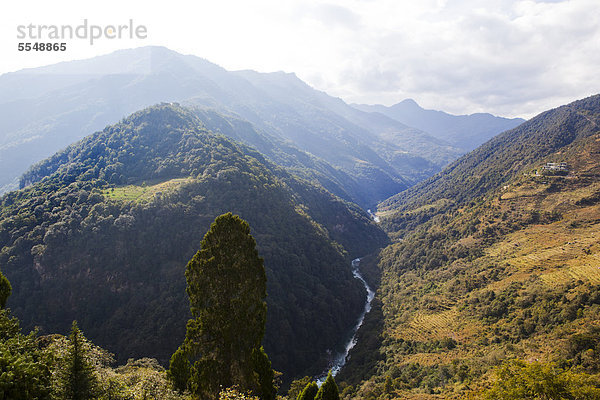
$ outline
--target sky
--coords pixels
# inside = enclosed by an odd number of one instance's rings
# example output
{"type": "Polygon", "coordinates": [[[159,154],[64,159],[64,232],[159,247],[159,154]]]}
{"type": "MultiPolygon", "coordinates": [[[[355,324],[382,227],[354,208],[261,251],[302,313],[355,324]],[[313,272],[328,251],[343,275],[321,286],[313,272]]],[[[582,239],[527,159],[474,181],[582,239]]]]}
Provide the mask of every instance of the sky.
{"type": "Polygon", "coordinates": [[[486,112],[504,116],[529,118],[545,110],[600,92],[600,0],[374,0],[273,0],[127,1],[104,0],[100,2],[61,0],[4,1],[0,7],[0,73],[104,54],[120,49],[159,44],[181,53],[199,56],[230,70],[251,69],[262,72],[284,71],[294,73],[313,87],[351,103],[391,105],[410,97],[424,107],[459,114],[486,112]],[[18,37],[18,26],[59,25],[81,26],[87,18],[88,24],[103,27],[132,23],[146,28],[145,38],[100,38],[92,44],[86,39],[66,39],[66,51],[17,51],[20,42],[35,43],[35,39],[18,37]]]}

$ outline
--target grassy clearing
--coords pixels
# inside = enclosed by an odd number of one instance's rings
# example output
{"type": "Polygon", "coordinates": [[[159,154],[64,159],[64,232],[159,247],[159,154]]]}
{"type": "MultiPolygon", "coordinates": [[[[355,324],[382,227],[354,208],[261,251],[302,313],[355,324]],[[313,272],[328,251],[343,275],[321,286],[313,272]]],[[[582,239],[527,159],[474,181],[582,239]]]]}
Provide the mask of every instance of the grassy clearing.
{"type": "Polygon", "coordinates": [[[151,200],[158,195],[168,193],[176,190],[184,184],[192,181],[192,178],[178,178],[155,183],[136,185],[127,185],[108,189],[103,192],[104,196],[111,200],[121,201],[142,202],[146,202],[151,200]]]}

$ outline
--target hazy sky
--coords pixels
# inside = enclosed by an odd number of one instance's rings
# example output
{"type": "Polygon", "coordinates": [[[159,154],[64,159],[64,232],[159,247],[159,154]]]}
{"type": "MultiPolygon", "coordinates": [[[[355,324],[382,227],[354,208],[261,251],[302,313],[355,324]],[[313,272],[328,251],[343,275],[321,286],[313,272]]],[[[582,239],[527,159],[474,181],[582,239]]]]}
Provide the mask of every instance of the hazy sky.
{"type": "Polygon", "coordinates": [[[531,0],[335,0],[328,1],[278,0],[123,1],[105,0],[100,2],[52,0],[3,1],[0,16],[0,73],[72,59],[79,59],[107,53],[117,49],[149,45],[162,45],[183,53],[197,55],[231,70],[250,69],[265,72],[281,70],[294,73],[314,87],[350,102],[393,104],[406,98],[414,98],[421,106],[457,113],[489,112],[500,115],[530,117],[542,111],[600,91],[600,0],[535,1],[531,0]],[[67,50],[63,53],[47,52],[18,52],[17,25],[80,25],[84,19],[95,25],[116,25],[128,23],[130,19],[147,27],[148,37],[142,40],[118,39],[102,39],[91,45],[84,39],[67,40],[67,50]]]}

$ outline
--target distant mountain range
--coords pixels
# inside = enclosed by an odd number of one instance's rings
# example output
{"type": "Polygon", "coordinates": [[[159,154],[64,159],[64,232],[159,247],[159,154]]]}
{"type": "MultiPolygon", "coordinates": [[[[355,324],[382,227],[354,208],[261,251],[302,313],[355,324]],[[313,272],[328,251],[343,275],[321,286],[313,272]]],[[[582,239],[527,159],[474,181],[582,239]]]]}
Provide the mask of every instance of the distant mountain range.
{"type": "Polygon", "coordinates": [[[407,99],[389,107],[378,105],[352,104],[355,108],[368,112],[378,112],[402,123],[422,130],[441,140],[445,141],[467,152],[479,146],[499,133],[513,128],[523,123],[525,119],[517,118],[510,119],[499,117],[486,113],[479,113],[468,115],[454,115],[439,111],[423,109],[413,99],[407,99]]]}
{"type": "MultiPolygon", "coordinates": [[[[241,140],[255,147],[267,144],[279,155],[272,160],[283,166],[292,167],[305,178],[319,182],[337,195],[368,207],[435,173],[470,147],[460,144],[460,134],[470,138],[469,125],[462,134],[458,126],[453,130],[457,144],[452,144],[441,135],[436,136],[380,113],[364,112],[307,85],[293,74],[246,71],[231,72],[196,56],[185,56],[161,47],[147,47],[120,51],[104,56],[0,75],[0,187],[3,191],[16,188],[18,178],[31,164],[49,156],[89,133],[100,129],[143,107],[162,102],[179,102],[217,111],[240,121],[249,122],[248,128],[257,132],[241,140]]],[[[505,129],[492,116],[481,122],[481,128],[491,135],[505,129]]]]}

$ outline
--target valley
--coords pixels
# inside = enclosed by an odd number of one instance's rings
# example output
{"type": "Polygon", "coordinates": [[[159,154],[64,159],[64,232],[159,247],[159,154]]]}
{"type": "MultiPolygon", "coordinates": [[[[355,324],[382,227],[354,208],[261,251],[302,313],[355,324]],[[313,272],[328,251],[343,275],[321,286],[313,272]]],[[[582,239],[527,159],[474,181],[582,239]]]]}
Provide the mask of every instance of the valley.
{"type": "MultiPolygon", "coordinates": [[[[600,385],[600,94],[543,112],[528,121],[485,114],[453,115],[420,107],[413,99],[390,106],[350,104],[311,87],[292,73],[227,70],[198,57],[183,55],[162,47],[145,47],[0,76],[0,272],[2,352],[24,356],[33,375],[55,384],[67,350],[80,336],[106,397],[117,381],[125,389],[154,379],[165,399],[202,398],[201,389],[215,395],[238,380],[263,397],[297,399],[313,382],[335,391],[344,399],[423,399],[518,398],[530,381],[543,388],[559,381],[565,398],[599,398],[600,385]],[[266,277],[266,295],[257,299],[255,341],[243,360],[228,360],[235,380],[210,379],[211,368],[197,366],[223,363],[205,344],[223,340],[209,331],[197,304],[231,294],[230,312],[243,295],[189,276],[189,260],[206,250],[205,234],[228,217],[250,231],[254,264],[266,277]],[[104,74],[105,65],[117,66],[116,73],[104,74]],[[193,294],[192,283],[209,292],[193,294]],[[14,110],[32,110],[28,119],[14,110]]],[[[238,246],[225,235],[224,260],[238,246]]],[[[240,292],[265,290],[237,283],[240,292]]],[[[25,365],[14,356],[5,365],[25,365]]],[[[227,325],[223,312],[212,320],[227,325]]],[[[214,277],[227,277],[228,265],[214,277]]]]}

